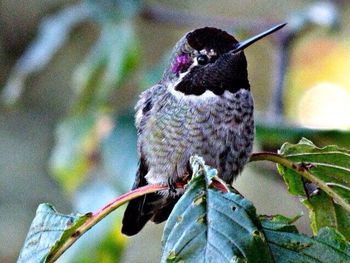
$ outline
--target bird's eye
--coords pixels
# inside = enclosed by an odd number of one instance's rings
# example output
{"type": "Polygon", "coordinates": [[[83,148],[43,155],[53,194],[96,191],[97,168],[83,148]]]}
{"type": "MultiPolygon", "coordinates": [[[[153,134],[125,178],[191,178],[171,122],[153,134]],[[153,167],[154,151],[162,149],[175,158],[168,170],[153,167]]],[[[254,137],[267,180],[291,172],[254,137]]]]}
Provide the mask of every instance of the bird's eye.
{"type": "Polygon", "coordinates": [[[209,60],[207,56],[205,55],[200,55],[198,56],[197,57],[197,61],[199,65],[203,65],[207,64],[209,60]]]}

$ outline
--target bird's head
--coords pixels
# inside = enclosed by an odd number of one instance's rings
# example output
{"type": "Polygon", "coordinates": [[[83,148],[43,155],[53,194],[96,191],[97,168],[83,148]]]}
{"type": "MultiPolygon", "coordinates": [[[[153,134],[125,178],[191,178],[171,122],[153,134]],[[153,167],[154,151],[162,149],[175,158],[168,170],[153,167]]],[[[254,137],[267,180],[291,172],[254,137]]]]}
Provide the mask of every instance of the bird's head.
{"type": "Polygon", "coordinates": [[[247,62],[243,50],[245,48],[262,38],[282,28],[286,24],[281,24],[261,33],[242,42],[238,42],[233,36],[222,30],[210,27],[199,28],[186,34],[176,45],[173,51],[170,65],[164,73],[162,82],[167,84],[171,88],[186,95],[202,95],[205,91],[210,91],[216,95],[221,95],[226,90],[233,93],[242,88],[249,89],[249,84],[247,70],[247,62]]]}

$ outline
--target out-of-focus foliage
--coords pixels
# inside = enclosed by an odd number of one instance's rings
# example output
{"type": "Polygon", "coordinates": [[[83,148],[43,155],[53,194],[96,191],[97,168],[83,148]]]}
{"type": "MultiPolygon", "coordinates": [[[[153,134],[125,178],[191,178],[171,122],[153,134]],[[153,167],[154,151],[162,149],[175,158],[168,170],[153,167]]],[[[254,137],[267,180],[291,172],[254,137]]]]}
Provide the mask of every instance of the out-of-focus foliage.
{"type": "Polygon", "coordinates": [[[56,144],[51,161],[51,169],[58,178],[68,190],[74,190],[94,166],[94,158],[99,158],[99,148],[103,138],[107,136],[114,124],[112,118],[106,112],[111,112],[110,98],[117,90],[121,88],[126,80],[131,77],[137,66],[140,52],[138,48],[132,20],[136,10],[132,2],[118,6],[113,5],[108,0],[95,7],[103,7],[102,10],[96,9],[97,20],[101,23],[101,30],[100,37],[83,63],[79,66],[74,75],[73,86],[76,92],[76,98],[70,115],[59,125],[56,144]]]}
{"type": "Polygon", "coordinates": [[[33,74],[39,72],[45,68],[56,53],[65,43],[68,39],[69,33],[76,25],[81,23],[88,19],[91,14],[91,7],[83,3],[65,8],[56,14],[48,17],[42,21],[36,38],[28,47],[22,56],[17,61],[11,72],[7,82],[2,92],[1,97],[3,101],[8,104],[16,103],[24,91],[25,83],[28,77],[33,74]]]}
{"type": "Polygon", "coordinates": [[[51,170],[65,189],[72,191],[76,189],[84,180],[91,168],[95,167],[97,161],[99,144],[102,138],[98,136],[100,132],[97,123],[98,113],[92,113],[88,115],[88,114],[75,115],[63,121],[57,128],[56,135],[57,141],[51,157],[51,170]]]}
{"type": "Polygon", "coordinates": [[[341,19],[341,11],[334,3],[322,1],[316,1],[307,5],[301,10],[291,14],[288,19],[288,31],[278,40],[279,44],[278,66],[274,92],[267,118],[261,116],[257,126],[257,138],[264,149],[274,150],[285,141],[296,142],[302,137],[307,137],[321,145],[335,144],[349,147],[349,122],[347,117],[350,113],[350,109],[347,102],[350,98],[350,84],[346,77],[349,67],[348,58],[350,53],[346,46],[347,41],[340,39],[333,34],[339,28],[341,19]],[[312,41],[308,34],[312,35],[312,41]]]}
{"type": "Polygon", "coordinates": [[[350,148],[350,134],[348,131],[336,130],[321,130],[297,126],[292,124],[263,122],[258,115],[258,120],[256,123],[256,137],[259,142],[263,145],[264,149],[273,150],[277,149],[280,145],[287,141],[290,142],[298,142],[301,137],[306,137],[313,141],[317,142],[319,144],[325,145],[338,144],[344,146],[342,147],[350,148]]]}
{"type": "MultiPolygon", "coordinates": [[[[90,21],[96,22],[100,25],[101,29],[100,37],[96,44],[91,50],[86,59],[78,69],[76,75],[76,80],[72,86],[80,92],[87,92],[89,87],[93,89],[99,89],[101,94],[95,97],[99,100],[107,98],[100,98],[107,95],[111,92],[111,88],[120,85],[121,80],[126,78],[129,71],[136,65],[138,52],[134,32],[133,19],[139,10],[141,4],[139,0],[126,1],[116,0],[104,0],[100,1],[90,0],[75,5],[69,6],[55,14],[48,17],[42,21],[36,38],[18,60],[10,75],[2,93],[2,98],[5,103],[9,104],[16,103],[22,94],[24,90],[25,83],[28,77],[42,70],[46,67],[53,57],[67,41],[72,30],[83,22],[90,21]],[[102,75],[100,80],[95,79],[99,71],[102,75]]],[[[94,98],[92,91],[87,95],[94,98]]]]}
{"type": "Polygon", "coordinates": [[[137,168],[138,159],[136,141],[136,129],[134,125],[134,112],[127,112],[125,113],[121,113],[114,119],[114,127],[108,137],[103,140],[101,146],[101,164],[106,174],[111,178],[116,177],[116,180],[112,180],[111,183],[115,189],[122,193],[130,189],[134,179],[134,175],[137,168]]]}
{"type": "Polygon", "coordinates": [[[77,96],[76,102],[74,106],[75,111],[83,113],[92,108],[95,110],[106,110],[111,95],[115,93],[115,88],[120,88],[125,80],[130,78],[137,65],[140,52],[138,47],[132,22],[129,21],[120,23],[110,23],[102,24],[101,34],[99,39],[83,63],[78,68],[74,74],[74,79],[73,86],[77,96]]]}
{"type": "MultiPolygon", "coordinates": [[[[130,187],[132,178],[136,168],[136,135],[133,131],[133,119],[126,117],[114,117],[115,110],[112,105],[112,98],[124,87],[126,82],[134,75],[139,63],[140,51],[135,31],[134,19],[141,7],[140,1],[116,1],[112,0],[96,1],[91,0],[67,7],[56,14],[43,20],[36,39],[27,49],[12,70],[7,86],[3,89],[2,98],[8,104],[16,103],[22,94],[27,78],[44,69],[53,57],[65,44],[71,31],[83,22],[90,21],[98,25],[100,30],[98,39],[84,59],[72,74],[72,87],[75,93],[71,108],[65,118],[57,125],[56,134],[56,142],[50,160],[50,169],[52,173],[64,189],[70,193],[73,198],[78,201],[82,186],[92,196],[101,196],[100,200],[92,199],[88,202],[88,208],[82,209],[89,211],[96,209],[96,204],[102,205],[99,200],[107,201],[101,192],[89,182],[96,174],[105,175],[109,184],[115,186],[117,190],[109,198],[126,191],[130,187]]],[[[101,229],[94,229],[92,235],[95,235],[95,243],[89,241],[89,246],[83,239],[74,249],[76,256],[67,255],[63,257],[70,262],[95,262],[104,259],[104,262],[113,262],[121,256],[125,243],[119,231],[120,223],[120,212],[110,220],[106,221],[101,229]]],[[[77,210],[82,211],[78,204],[73,203],[77,210]]]]}

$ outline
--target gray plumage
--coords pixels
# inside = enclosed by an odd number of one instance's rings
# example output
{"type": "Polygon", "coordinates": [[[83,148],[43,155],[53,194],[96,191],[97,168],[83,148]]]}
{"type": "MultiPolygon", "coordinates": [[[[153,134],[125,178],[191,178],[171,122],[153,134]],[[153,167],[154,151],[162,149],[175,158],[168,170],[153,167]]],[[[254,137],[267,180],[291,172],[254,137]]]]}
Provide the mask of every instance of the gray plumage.
{"type": "MultiPolygon", "coordinates": [[[[201,155],[208,165],[217,168],[219,176],[230,185],[240,172],[251,154],[254,136],[253,99],[250,90],[247,72],[247,64],[243,51],[236,53],[230,52],[238,42],[232,36],[221,30],[213,28],[202,28],[189,33],[178,42],[174,50],[170,65],[165,71],[163,78],[159,83],[142,93],[136,107],[136,125],[138,132],[138,150],[140,158],[140,165],[133,188],[134,189],[147,184],[164,183],[174,184],[191,175],[189,164],[190,155],[201,155]]],[[[148,220],[158,223],[166,220],[181,194],[150,194],[133,200],[129,203],[124,215],[122,232],[127,235],[133,235],[139,232],[148,220]]]]}
{"type": "Polygon", "coordinates": [[[253,106],[253,100],[249,90],[241,89],[234,93],[226,92],[221,96],[205,98],[188,98],[188,96],[174,96],[165,85],[156,85],[142,94],[137,107],[137,114],[138,118],[136,124],[137,128],[140,132],[138,142],[139,153],[145,156],[149,169],[146,176],[147,182],[152,184],[168,182],[170,177],[174,183],[182,178],[187,172],[187,164],[191,155],[196,154],[202,156],[207,164],[218,169],[219,176],[228,183],[232,183],[233,178],[241,171],[251,152],[254,135],[253,106]],[[142,111],[146,101],[152,101],[152,109],[143,116],[142,111]]]}

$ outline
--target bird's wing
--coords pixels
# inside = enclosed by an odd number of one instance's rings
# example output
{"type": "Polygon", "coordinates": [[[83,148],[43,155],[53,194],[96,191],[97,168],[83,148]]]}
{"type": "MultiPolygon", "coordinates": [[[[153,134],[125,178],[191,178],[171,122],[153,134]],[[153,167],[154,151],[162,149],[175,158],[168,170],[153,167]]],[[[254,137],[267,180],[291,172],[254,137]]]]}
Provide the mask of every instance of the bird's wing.
{"type": "MultiPolygon", "coordinates": [[[[176,202],[176,200],[164,198],[160,195],[156,194],[149,194],[130,201],[124,213],[122,232],[127,235],[133,235],[137,233],[141,230],[148,220],[154,221],[157,223],[166,220],[172,208],[176,202]],[[164,212],[160,209],[165,207],[164,212]]],[[[146,125],[150,117],[154,105],[165,90],[164,85],[155,85],[141,94],[138,102],[135,107],[136,113],[136,118],[135,123],[138,134],[138,149],[140,157],[140,161],[139,166],[132,189],[135,189],[147,185],[147,181],[145,177],[149,170],[144,153],[142,151],[142,146],[141,139],[146,125]]]]}
{"type": "Polygon", "coordinates": [[[135,119],[135,124],[137,129],[138,135],[138,136],[142,135],[142,133],[146,124],[149,119],[151,111],[155,103],[159,98],[166,90],[166,86],[159,84],[158,84],[154,86],[141,93],[140,98],[135,107],[136,114],[135,119]]]}

